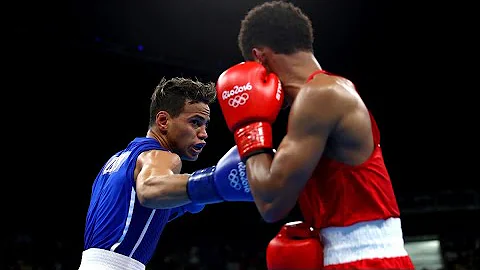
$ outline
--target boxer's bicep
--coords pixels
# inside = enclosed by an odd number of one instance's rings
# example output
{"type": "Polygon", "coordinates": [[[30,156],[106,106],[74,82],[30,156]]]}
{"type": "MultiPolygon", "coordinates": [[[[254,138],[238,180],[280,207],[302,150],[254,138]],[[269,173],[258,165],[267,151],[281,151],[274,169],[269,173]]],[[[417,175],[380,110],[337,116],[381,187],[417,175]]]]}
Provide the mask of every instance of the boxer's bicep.
{"type": "Polygon", "coordinates": [[[306,182],[311,176],[322,155],[332,126],[331,113],[328,107],[322,106],[320,102],[325,102],[326,94],[312,93],[306,90],[301,95],[299,94],[290,114],[287,133],[282,141],[276,154],[272,166],[272,172],[278,171],[280,177],[284,178],[285,184],[288,189],[295,190],[297,194],[302,189],[306,182]]]}
{"type": "Polygon", "coordinates": [[[181,168],[181,162],[180,158],[176,155],[169,152],[158,150],[152,150],[140,154],[137,160],[136,173],[136,182],[143,182],[150,178],[154,176],[171,175],[175,173],[178,173],[181,168]]]}
{"type": "Polygon", "coordinates": [[[294,189],[299,191],[310,177],[318,162],[323,152],[325,141],[322,137],[309,134],[301,134],[307,132],[291,132],[291,134],[286,135],[279,147],[272,164],[272,176],[282,178],[287,190],[294,187],[294,189]]]}
{"type": "Polygon", "coordinates": [[[137,196],[141,204],[147,207],[156,208],[168,208],[184,204],[189,202],[186,192],[186,182],[189,176],[185,174],[178,174],[181,168],[181,161],[178,156],[169,152],[153,150],[140,155],[137,161],[136,176],[136,188],[137,196]]]}
{"type": "Polygon", "coordinates": [[[304,90],[298,96],[291,109],[288,124],[287,134],[280,144],[274,157],[270,168],[269,181],[271,183],[272,191],[270,195],[271,202],[264,205],[263,216],[272,222],[281,219],[293,208],[300,193],[303,188],[315,169],[322,155],[330,132],[335,122],[336,116],[336,110],[332,105],[332,99],[331,95],[328,91],[322,92],[313,92],[308,89],[304,90]]]}

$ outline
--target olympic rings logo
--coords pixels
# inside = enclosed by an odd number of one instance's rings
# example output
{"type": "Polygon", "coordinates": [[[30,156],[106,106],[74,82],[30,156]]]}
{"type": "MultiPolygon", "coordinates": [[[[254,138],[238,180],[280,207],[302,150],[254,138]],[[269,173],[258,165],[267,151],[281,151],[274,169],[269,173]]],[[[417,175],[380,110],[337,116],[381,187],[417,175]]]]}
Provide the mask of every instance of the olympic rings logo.
{"type": "Polygon", "coordinates": [[[237,107],[245,104],[249,98],[249,96],[247,93],[243,93],[243,94],[235,96],[235,97],[229,99],[228,102],[229,106],[236,108],[237,107]]]}
{"type": "Polygon", "coordinates": [[[250,189],[247,177],[246,176],[246,165],[239,161],[238,166],[238,170],[236,169],[232,169],[229,174],[228,177],[230,186],[236,190],[239,191],[243,188],[244,193],[250,193],[250,189]]]}
{"type": "Polygon", "coordinates": [[[228,177],[230,184],[230,186],[236,190],[240,190],[241,188],[240,180],[238,175],[238,171],[236,169],[232,169],[229,174],[228,177]]]}

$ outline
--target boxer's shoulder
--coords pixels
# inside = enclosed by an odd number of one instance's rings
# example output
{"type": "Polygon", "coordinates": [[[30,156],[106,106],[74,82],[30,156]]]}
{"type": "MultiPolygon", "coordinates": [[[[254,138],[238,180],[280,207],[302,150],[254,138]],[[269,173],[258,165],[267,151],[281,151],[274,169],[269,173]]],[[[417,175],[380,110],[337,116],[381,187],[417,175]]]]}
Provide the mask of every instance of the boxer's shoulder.
{"type": "Polygon", "coordinates": [[[160,150],[150,150],[141,153],[138,157],[136,165],[141,168],[141,167],[154,165],[159,166],[157,165],[165,166],[169,168],[174,172],[178,174],[181,169],[182,163],[180,156],[174,153],[168,151],[160,150]]]}
{"type": "Polygon", "coordinates": [[[341,111],[345,106],[349,104],[346,96],[341,93],[346,86],[338,79],[324,74],[320,74],[311,81],[305,84],[299,92],[294,102],[297,106],[301,108],[299,111],[310,111],[323,114],[321,116],[332,115],[337,115],[337,112],[341,111]]]}
{"type": "Polygon", "coordinates": [[[306,101],[314,106],[332,106],[330,111],[345,112],[356,107],[361,100],[361,99],[357,92],[355,85],[348,79],[344,77],[327,73],[318,73],[312,80],[305,84],[300,92],[306,101]]]}

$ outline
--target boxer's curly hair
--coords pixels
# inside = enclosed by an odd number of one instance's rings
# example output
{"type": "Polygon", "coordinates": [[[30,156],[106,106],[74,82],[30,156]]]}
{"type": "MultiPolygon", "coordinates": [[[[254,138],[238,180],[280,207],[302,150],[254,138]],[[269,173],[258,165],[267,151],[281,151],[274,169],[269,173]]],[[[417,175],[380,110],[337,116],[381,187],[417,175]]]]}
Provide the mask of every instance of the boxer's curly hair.
{"type": "Polygon", "coordinates": [[[208,105],[212,103],[216,100],[216,91],[214,82],[203,83],[196,79],[194,80],[189,78],[175,77],[168,80],[163,77],[155,89],[151,97],[150,112],[150,120],[149,125],[152,126],[155,124],[157,112],[164,110],[174,117],[178,116],[183,110],[185,102],[196,103],[201,102],[208,105]]]}
{"type": "Polygon", "coordinates": [[[290,3],[282,1],[271,1],[256,6],[250,10],[242,21],[238,37],[238,45],[245,60],[249,61],[254,60],[251,52],[254,47],[259,47],[263,46],[271,48],[275,53],[286,54],[291,54],[300,51],[308,51],[313,52],[313,30],[311,21],[299,8],[290,3]]]}

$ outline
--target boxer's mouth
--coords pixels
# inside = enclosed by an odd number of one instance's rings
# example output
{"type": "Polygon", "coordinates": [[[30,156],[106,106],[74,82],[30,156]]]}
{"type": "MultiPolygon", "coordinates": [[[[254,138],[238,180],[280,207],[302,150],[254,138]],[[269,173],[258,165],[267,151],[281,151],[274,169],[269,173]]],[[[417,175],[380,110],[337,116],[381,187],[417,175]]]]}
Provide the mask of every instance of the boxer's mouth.
{"type": "Polygon", "coordinates": [[[193,144],[192,148],[197,151],[201,151],[206,144],[207,143],[199,143],[194,145],[193,144]]]}

